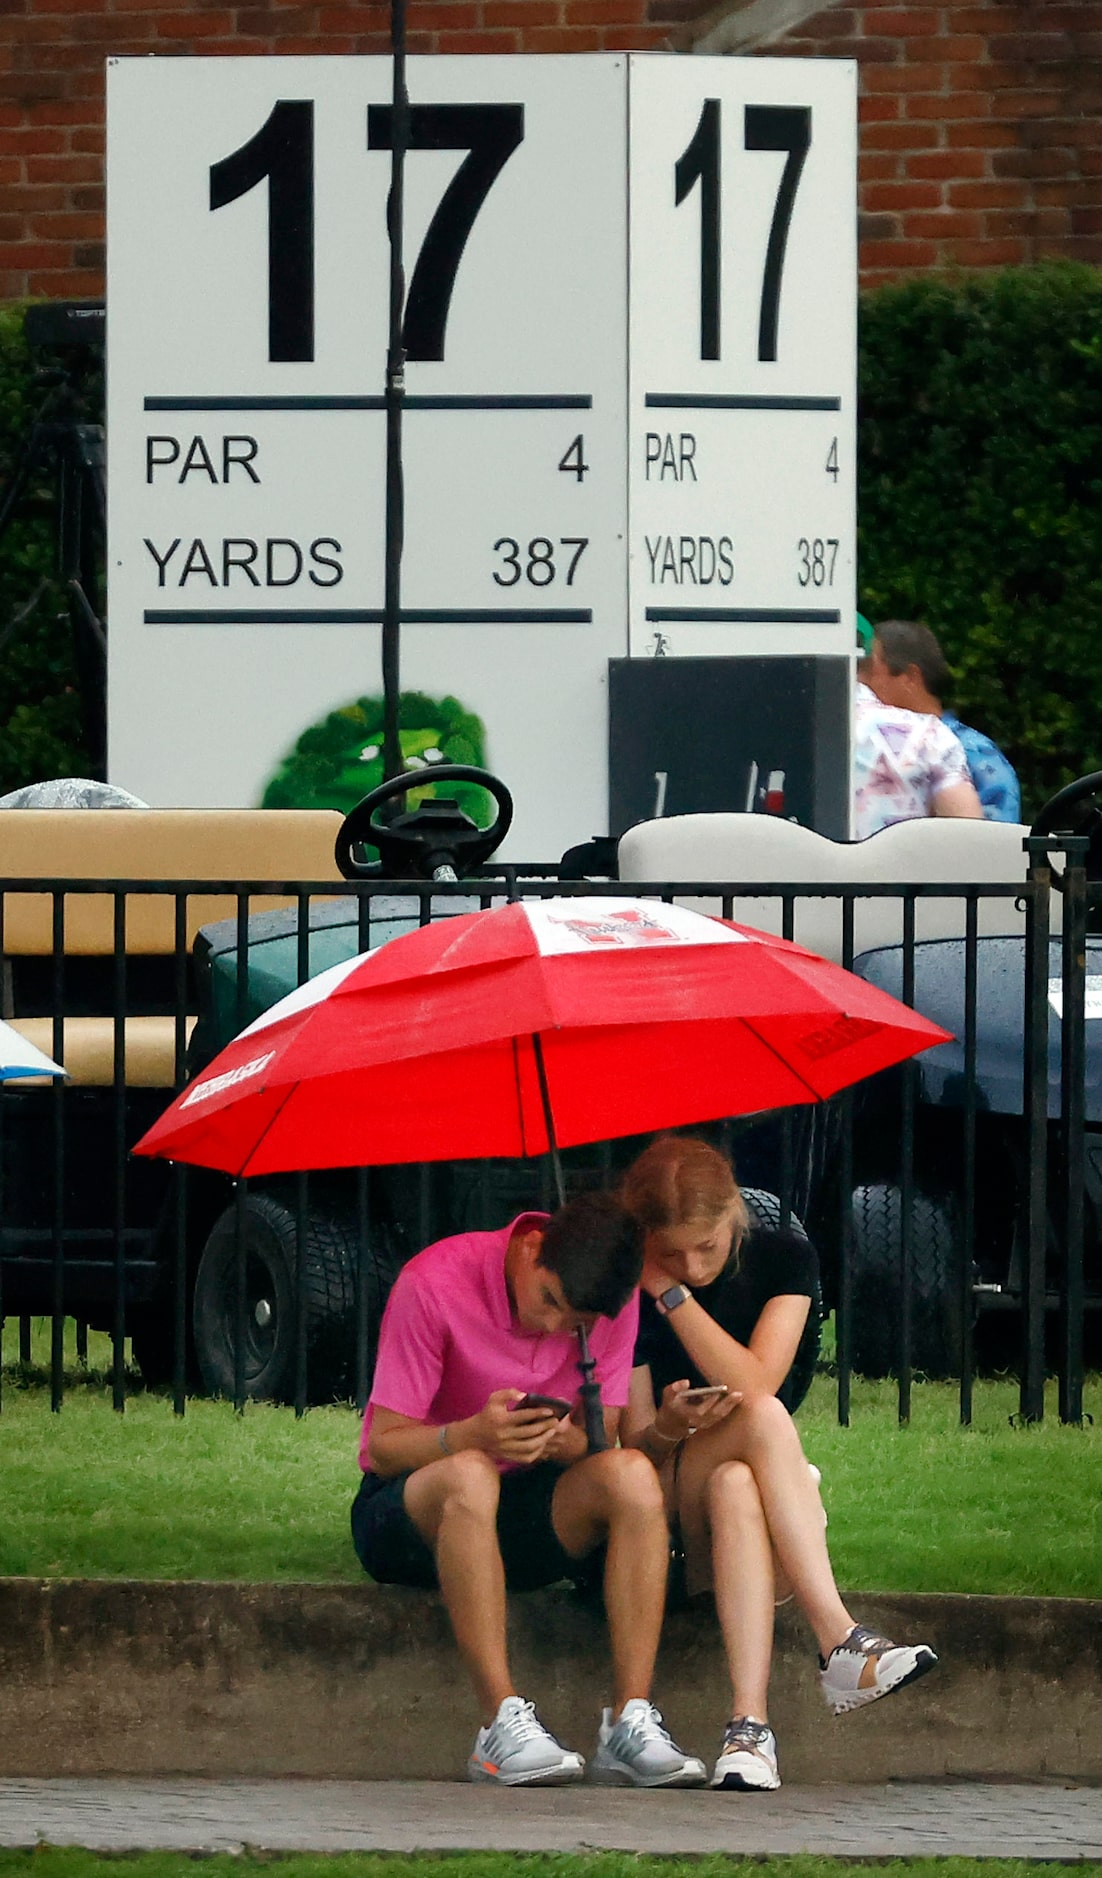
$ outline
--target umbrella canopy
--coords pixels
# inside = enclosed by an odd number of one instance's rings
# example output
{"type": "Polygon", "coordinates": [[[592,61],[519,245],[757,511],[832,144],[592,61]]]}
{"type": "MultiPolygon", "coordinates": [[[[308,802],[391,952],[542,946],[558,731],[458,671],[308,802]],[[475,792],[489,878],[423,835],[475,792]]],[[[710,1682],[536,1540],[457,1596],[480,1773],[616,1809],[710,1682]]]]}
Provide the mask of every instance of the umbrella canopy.
{"type": "Polygon", "coordinates": [[[11,1025],[0,1020],[0,1081],[12,1079],[43,1076],[55,1078],[68,1076],[68,1072],[28,1041],[11,1025]]]}
{"type": "Polygon", "coordinates": [[[548,1102],[560,1147],[817,1100],[941,1041],[948,1034],[876,987],[790,942],[660,902],[587,896],[518,903],[438,921],[319,974],[249,1025],[177,1099],[134,1150],[243,1175],[411,1161],[535,1155],[549,1150],[548,1102]],[[541,1055],[548,1101],[539,1087],[541,1055]]]}

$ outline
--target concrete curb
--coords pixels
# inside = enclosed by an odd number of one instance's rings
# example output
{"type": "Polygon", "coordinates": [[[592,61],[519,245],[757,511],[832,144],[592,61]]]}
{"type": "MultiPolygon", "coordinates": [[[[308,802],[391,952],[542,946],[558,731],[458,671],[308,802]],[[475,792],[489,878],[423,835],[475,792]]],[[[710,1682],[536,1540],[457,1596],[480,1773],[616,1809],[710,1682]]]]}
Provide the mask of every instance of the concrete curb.
{"type": "MultiPolygon", "coordinates": [[[[265,1585],[0,1579],[0,1775],[300,1776],[345,1779],[452,1779],[464,1764],[475,1724],[473,1701],[438,1597],[379,1586],[265,1585]]],[[[824,1713],[807,1627],[790,1606],[779,1612],[772,1720],[783,1743],[786,1780],[802,1784],[944,1777],[1102,1781],[1102,1601],[936,1596],[848,1597],[859,1618],[900,1638],[929,1641],[943,1659],[938,1672],[892,1699],[835,1722],[824,1713]]],[[[588,1753],[608,1689],[608,1650],[603,1618],[562,1589],[512,1599],[510,1621],[515,1674],[551,1728],[588,1753]]],[[[731,1701],[714,1617],[693,1612],[667,1621],[655,1693],[678,1740],[705,1755],[713,1753],[731,1701]]]]}

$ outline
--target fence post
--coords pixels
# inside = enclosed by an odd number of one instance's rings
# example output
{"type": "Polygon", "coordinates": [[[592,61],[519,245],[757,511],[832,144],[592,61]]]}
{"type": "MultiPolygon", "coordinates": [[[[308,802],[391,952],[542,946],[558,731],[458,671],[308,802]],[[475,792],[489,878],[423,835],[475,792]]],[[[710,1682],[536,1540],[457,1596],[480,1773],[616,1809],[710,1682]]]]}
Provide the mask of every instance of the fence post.
{"type": "Polygon", "coordinates": [[[1051,874],[1048,853],[1052,843],[1049,837],[1028,836],[1023,843],[1029,859],[1029,893],[1026,901],[1025,1002],[1023,1028],[1023,1115],[1026,1131],[1027,1163],[1027,1223],[1025,1268],[1023,1288],[1023,1329],[1019,1411],[1023,1422],[1040,1422],[1044,1412],[1044,1355],[1047,1217],[1048,1081],[1048,998],[1051,874]]]}
{"type": "Polygon", "coordinates": [[[1081,1423],[1083,1416],[1085,1101],[1086,1056],[1085,1043],[1087,892],[1086,862],[1091,840],[1086,836],[1060,836],[1059,847],[1065,856],[1062,961],[1061,1057],[1061,1110],[1064,1264],[1061,1303],[1061,1340],[1059,1374],[1059,1413],[1062,1423],[1081,1423]]]}

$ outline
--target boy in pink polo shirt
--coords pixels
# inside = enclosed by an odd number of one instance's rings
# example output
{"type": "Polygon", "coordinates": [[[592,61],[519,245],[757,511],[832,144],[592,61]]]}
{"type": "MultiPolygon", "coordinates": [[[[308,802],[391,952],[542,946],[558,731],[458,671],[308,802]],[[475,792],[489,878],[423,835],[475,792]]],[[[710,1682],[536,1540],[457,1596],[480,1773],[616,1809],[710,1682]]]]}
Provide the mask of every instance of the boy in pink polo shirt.
{"type": "Polygon", "coordinates": [[[642,1452],[615,1446],[632,1368],[642,1254],[640,1230],[611,1195],[587,1194],[553,1215],[525,1214],[500,1231],[462,1234],[430,1246],[402,1269],[384,1313],[372,1393],[364,1419],[360,1456],[363,1480],[352,1510],[353,1540],[364,1568],[378,1581],[439,1588],[483,1713],[467,1776],[508,1785],[559,1784],[582,1777],[585,1761],[556,1741],[512,1683],[507,1656],[505,1593],[587,1575],[586,1563],[605,1546],[604,1590],[614,1669],[614,1703],[602,1714],[593,1766],[597,1778],[640,1786],[703,1785],[705,1765],[676,1747],[649,1698],[665,1598],[668,1534],[658,1474],[642,1452]],[[601,1385],[609,1448],[590,1456],[580,1412],[577,1329],[585,1326],[601,1385]],[[517,1405],[536,1393],[571,1404],[570,1413],[517,1405]]]}

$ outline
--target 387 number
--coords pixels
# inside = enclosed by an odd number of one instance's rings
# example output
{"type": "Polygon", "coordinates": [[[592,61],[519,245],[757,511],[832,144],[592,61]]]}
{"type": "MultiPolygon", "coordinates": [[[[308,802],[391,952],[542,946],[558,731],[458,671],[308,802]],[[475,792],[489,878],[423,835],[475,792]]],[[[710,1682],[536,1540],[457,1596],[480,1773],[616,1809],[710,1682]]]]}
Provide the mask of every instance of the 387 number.
{"type": "MultiPolygon", "coordinates": [[[[561,566],[554,558],[556,543],[547,537],[533,537],[524,550],[515,538],[501,537],[494,544],[494,552],[502,556],[502,570],[493,570],[493,579],[501,587],[513,587],[523,578],[536,587],[546,587],[554,581],[561,566]]],[[[577,567],[589,538],[559,538],[558,547],[565,550],[573,550],[565,570],[565,584],[571,587],[577,567]]]]}
{"type": "Polygon", "coordinates": [[[836,560],[840,543],[837,538],[801,538],[797,545],[798,571],[797,578],[801,588],[813,587],[820,588],[833,585],[836,560]]]}

